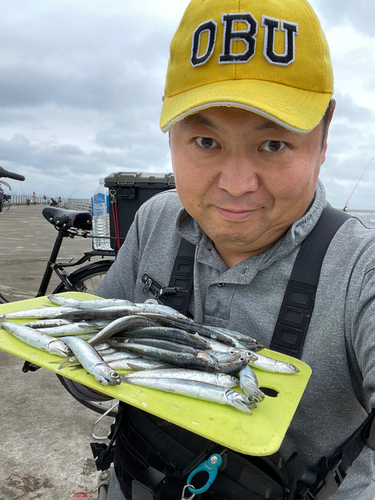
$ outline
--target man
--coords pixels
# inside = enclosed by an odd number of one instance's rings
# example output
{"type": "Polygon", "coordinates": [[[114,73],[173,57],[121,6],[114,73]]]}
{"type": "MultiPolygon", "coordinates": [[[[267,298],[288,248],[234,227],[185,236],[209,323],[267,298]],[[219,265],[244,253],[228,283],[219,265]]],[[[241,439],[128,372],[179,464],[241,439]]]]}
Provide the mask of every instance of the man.
{"type": "MultiPolygon", "coordinates": [[[[302,243],[316,225],[327,202],[323,186],[318,179],[320,167],[325,160],[328,130],[334,110],[332,71],[327,43],[315,14],[305,0],[191,0],[172,42],[161,120],[161,130],[170,132],[170,146],[177,191],[164,192],[147,202],[139,211],[115,262],[97,291],[99,296],[122,298],[142,302],[153,297],[152,290],[141,279],[146,275],[164,287],[168,285],[181,237],[195,245],[194,286],[188,309],[195,321],[243,332],[269,347],[292,268],[302,243]]],[[[375,228],[369,221],[349,218],[333,237],[323,263],[312,316],[301,357],[312,369],[312,376],[280,449],[284,463],[297,451],[304,468],[302,481],[309,486],[315,482],[321,458],[331,456],[365,420],[375,405],[375,342],[373,330],[375,307],[375,228]]],[[[198,455],[207,446],[190,433],[122,403],[115,455],[115,471],[110,484],[109,500],[130,499],[132,479],[139,478],[149,466],[176,479],[176,469],[170,463],[168,441],[183,443],[198,455]],[[165,431],[166,440],[154,443],[161,429],[165,431]]],[[[325,498],[336,500],[371,500],[375,494],[374,452],[367,445],[351,467],[338,491],[325,489],[325,498]]],[[[242,487],[251,489],[247,499],[269,498],[269,493],[256,493],[241,475],[230,493],[208,491],[201,498],[242,498],[242,487]]],[[[300,492],[292,494],[286,487],[285,498],[316,498],[300,492]]],[[[181,488],[177,494],[162,493],[160,498],[183,498],[181,488]]],[[[336,484],[336,476],[329,475],[330,484],[336,484]]]]}
{"type": "Polygon", "coordinates": [[[3,199],[4,195],[4,191],[1,186],[0,184],[0,214],[2,214],[3,199]]]}

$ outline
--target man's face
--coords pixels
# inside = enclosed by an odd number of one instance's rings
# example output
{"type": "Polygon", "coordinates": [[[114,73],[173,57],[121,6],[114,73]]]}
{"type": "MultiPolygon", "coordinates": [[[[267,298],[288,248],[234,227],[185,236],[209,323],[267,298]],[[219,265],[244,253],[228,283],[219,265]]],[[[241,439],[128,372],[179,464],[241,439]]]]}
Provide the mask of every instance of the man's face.
{"type": "Polygon", "coordinates": [[[228,107],[213,107],[186,118],[174,126],[170,133],[170,141],[173,167],[178,194],[184,207],[213,241],[216,249],[229,268],[252,255],[259,254],[272,246],[306,210],[313,197],[320,168],[325,159],[326,140],[322,149],[322,124],[308,134],[295,134],[256,114],[240,109],[228,107]]]}

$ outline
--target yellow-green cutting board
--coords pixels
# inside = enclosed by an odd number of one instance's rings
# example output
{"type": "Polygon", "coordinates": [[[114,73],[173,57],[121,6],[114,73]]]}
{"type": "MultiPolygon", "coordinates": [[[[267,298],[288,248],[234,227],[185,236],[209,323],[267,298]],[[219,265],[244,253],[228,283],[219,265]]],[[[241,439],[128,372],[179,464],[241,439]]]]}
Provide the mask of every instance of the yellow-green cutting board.
{"type": "MultiPolygon", "coordinates": [[[[78,382],[120,400],[158,416],[233,450],[246,454],[259,456],[272,454],[279,449],[311,375],[310,367],[298,359],[265,349],[262,353],[276,359],[293,363],[300,369],[299,373],[290,375],[270,373],[255,369],[261,387],[270,388],[277,392],[277,397],[267,397],[249,415],[229,406],[221,405],[161,391],[122,383],[116,386],[105,386],[96,381],[94,377],[84,370],[67,367],[60,369],[59,364],[51,363],[64,359],[29,346],[0,328],[0,349],[78,382]]],[[[8,312],[39,307],[50,304],[46,297],[21,301],[0,305],[0,316],[8,312]]],[[[73,292],[62,294],[84,300],[99,298],[88,294],[73,292]]],[[[24,319],[17,322],[26,322],[30,319],[24,319]]]]}

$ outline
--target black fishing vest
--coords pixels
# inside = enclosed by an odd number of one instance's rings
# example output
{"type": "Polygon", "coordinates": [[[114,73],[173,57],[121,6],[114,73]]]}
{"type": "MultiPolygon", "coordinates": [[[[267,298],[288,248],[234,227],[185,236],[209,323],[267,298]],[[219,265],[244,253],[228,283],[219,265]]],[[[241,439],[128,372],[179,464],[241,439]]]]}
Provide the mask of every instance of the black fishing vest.
{"type": "MultiPolygon", "coordinates": [[[[293,454],[286,463],[278,453],[268,457],[255,457],[233,452],[193,433],[121,402],[117,419],[115,455],[114,463],[116,474],[122,490],[127,500],[179,500],[188,475],[195,467],[213,453],[223,453],[224,463],[215,481],[206,493],[193,497],[199,500],[290,500],[294,499],[325,500],[335,493],[345,477],[347,469],[359,455],[365,445],[375,448],[375,438],[374,411],[357,431],[347,440],[333,456],[321,459],[316,481],[311,487],[298,481],[304,471],[298,453],[293,454]]],[[[327,249],[335,233],[349,217],[346,213],[327,207],[323,212],[318,222],[301,246],[288,283],[271,342],[270,348],[294,357],[300,358],[311,317],[322,264],[327,249]]],[[[193,273],[195,246],[182,239],[168,288],[154,289],[155,296],[162,302],[186,314],[193,283],[193,273]]],[[[194,488],[200,488],[198,476],[198,484],[194,488]]]]}

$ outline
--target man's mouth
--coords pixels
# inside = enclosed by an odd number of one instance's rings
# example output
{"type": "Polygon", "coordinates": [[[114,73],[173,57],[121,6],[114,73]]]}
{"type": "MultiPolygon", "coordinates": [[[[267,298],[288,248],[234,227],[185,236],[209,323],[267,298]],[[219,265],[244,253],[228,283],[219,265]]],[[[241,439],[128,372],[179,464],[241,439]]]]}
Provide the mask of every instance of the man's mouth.
{"type": "Polygon", "coordinates": [[[249,217],[256,212],[257,209],[253,209],[249,210],[250,209],[233,208],[227,209],[228,208],[223,208],[216,206],[216,209],[220,216],[225,220],[233,222],[240,222],[247,219],[249,217]]]}

